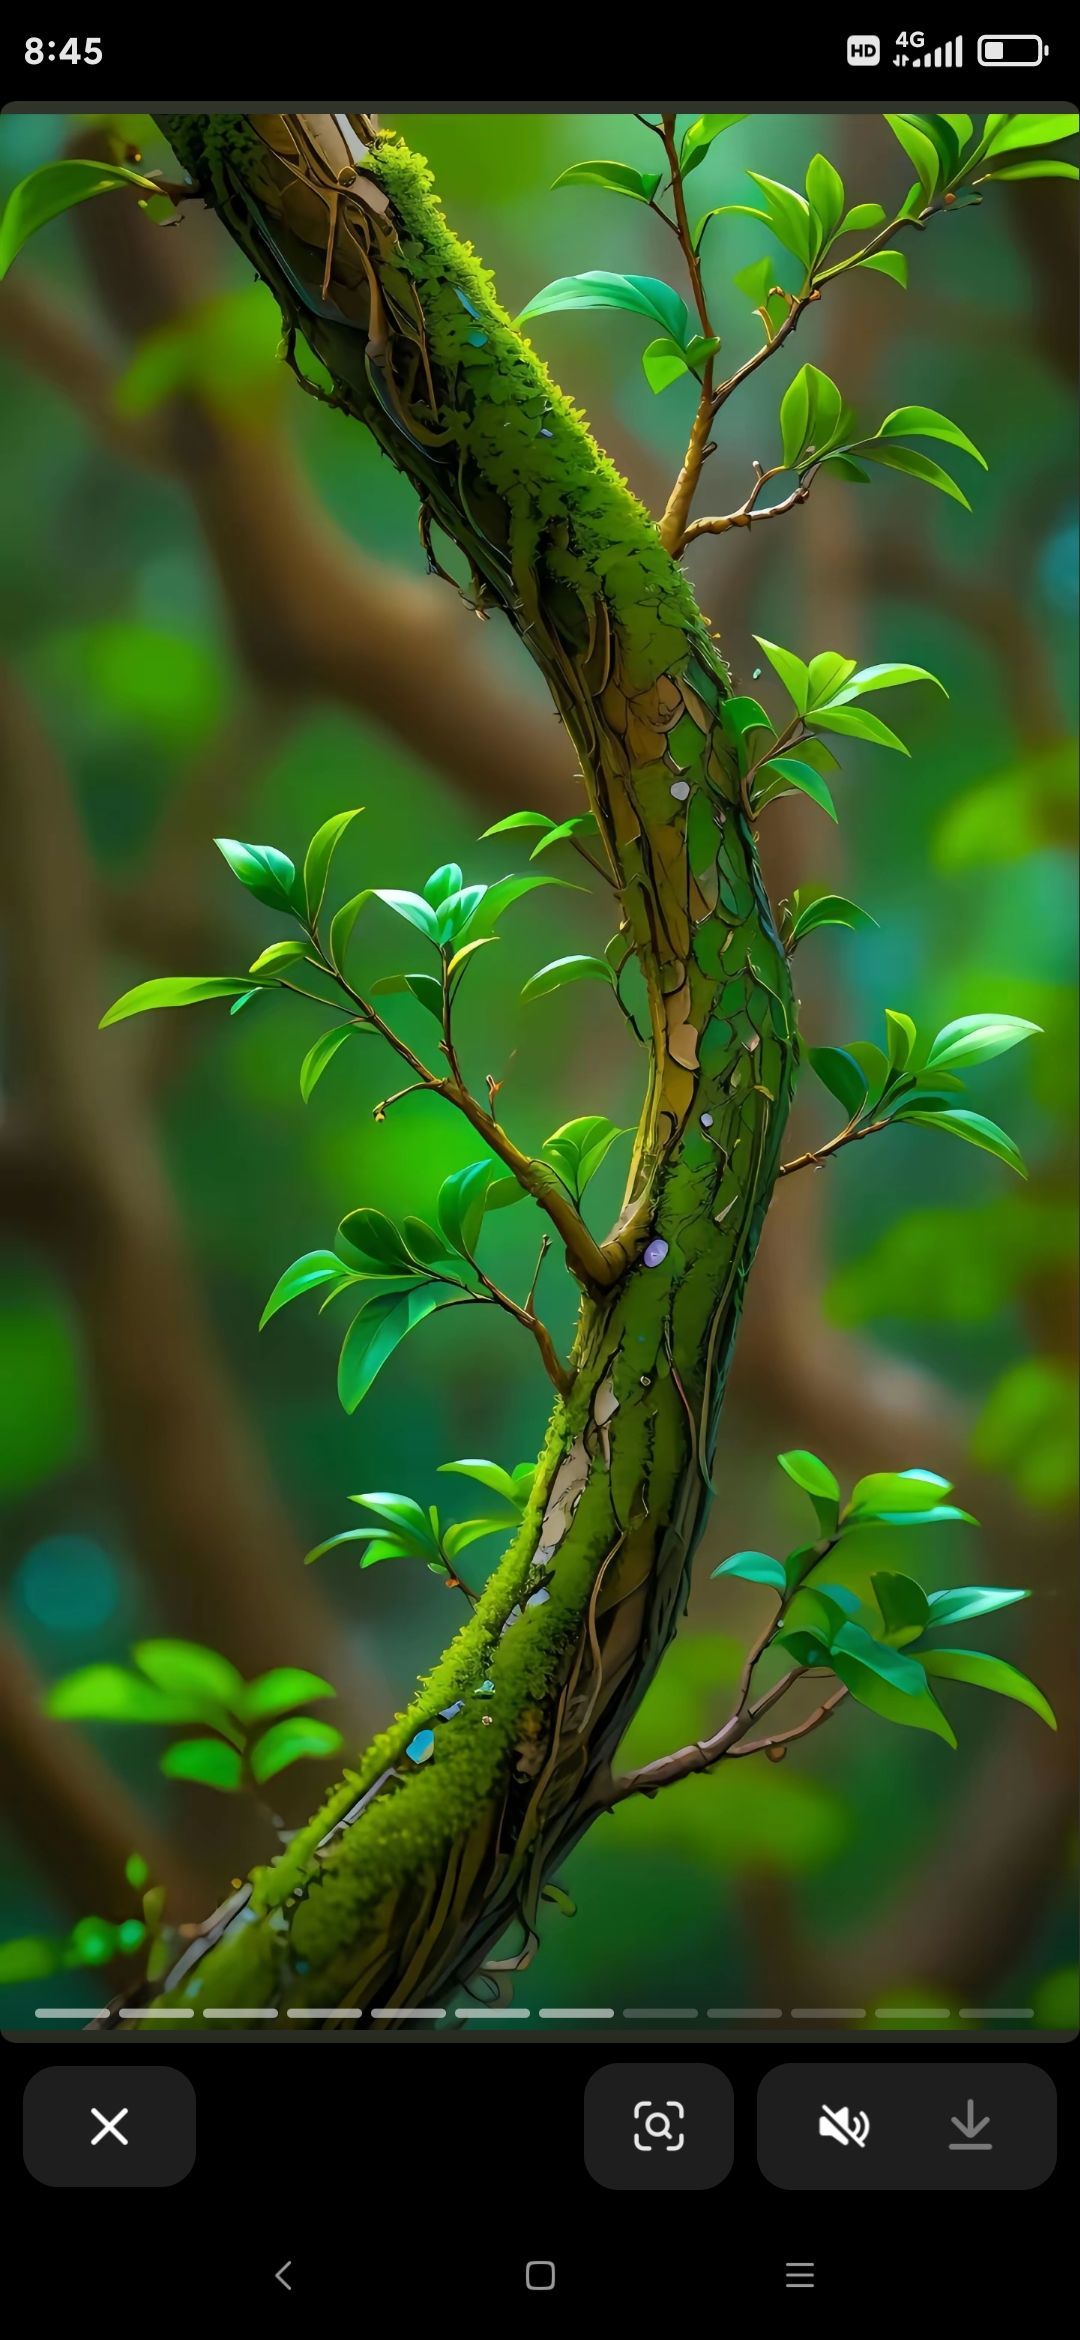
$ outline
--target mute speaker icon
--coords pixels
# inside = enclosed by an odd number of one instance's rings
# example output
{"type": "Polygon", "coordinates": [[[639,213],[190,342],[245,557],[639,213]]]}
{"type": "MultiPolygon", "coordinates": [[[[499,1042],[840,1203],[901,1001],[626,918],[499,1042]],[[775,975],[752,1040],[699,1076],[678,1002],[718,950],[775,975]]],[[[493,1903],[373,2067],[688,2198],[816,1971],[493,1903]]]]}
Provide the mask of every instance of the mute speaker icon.
{"type": "Polygon", "coordinates": [[[846,2106],[834,2111],[823,2105],[819,2119],[819,2135],[845,2146],[854,2144],[861,2149],[866,2145],[870,2129],[869,2117],[863,2112],[851,2114],[846,2106]]]}

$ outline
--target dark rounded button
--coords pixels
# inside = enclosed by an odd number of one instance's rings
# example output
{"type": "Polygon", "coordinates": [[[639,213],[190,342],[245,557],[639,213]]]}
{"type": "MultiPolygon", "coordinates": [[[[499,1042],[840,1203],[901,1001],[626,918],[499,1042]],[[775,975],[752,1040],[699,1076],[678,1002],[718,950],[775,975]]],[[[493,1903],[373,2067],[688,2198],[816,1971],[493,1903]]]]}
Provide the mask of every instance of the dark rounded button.
{"type": "Polygon", "coordinates": [[[23,2103],[23,2157],[28,2171],[41,2184],[57,2188],[171,2187],[188,2176],[194,2164],[196,2147],[195,2093],[187,2076],[170,2067],[93,2063],[39,2070],[26,2086],[23,2103]]]}

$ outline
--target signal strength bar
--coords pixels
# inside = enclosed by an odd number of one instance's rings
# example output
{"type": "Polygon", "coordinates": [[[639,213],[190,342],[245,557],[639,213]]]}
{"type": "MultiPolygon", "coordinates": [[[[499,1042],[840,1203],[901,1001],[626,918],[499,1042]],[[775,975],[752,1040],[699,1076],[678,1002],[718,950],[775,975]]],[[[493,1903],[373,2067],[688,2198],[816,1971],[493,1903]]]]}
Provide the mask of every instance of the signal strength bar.
{"type": "Polygon", "coordinates": [[[962,34],[934,48],[932,52],[927,51],[923,55],[912,58],[912,65],[919,67],[931,67],[938,70],[963,67],[963,38],[962,34]]]}

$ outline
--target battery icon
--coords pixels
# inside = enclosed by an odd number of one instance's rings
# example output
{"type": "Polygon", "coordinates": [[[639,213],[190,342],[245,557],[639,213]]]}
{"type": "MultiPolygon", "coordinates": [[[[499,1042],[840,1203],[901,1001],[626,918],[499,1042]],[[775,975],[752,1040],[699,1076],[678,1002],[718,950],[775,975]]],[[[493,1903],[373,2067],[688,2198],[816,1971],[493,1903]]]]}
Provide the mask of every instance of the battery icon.
{"type": "Polygon", "coordinates": [[[1048,44],[1039,36],[1031,34],[1008,36],[979,36],[977,44],[978,64],[989,67],[1037,67],[1048,54],[1048,44]]]}

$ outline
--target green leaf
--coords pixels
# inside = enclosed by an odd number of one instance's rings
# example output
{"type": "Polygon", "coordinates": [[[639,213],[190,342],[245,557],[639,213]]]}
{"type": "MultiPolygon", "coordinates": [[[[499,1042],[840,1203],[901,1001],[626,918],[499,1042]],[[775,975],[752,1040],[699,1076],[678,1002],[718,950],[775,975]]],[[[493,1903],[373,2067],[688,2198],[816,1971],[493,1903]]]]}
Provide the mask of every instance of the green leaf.
{"type": "Polygon", "coordinates": [[[799,893],[797,889],[792,899],[797,912],[791,931],[790,942],[795,944],[811,932],[825,925],[838,925],[854,929],[876,928],[877,921],[847,898],[832,894],[821,895],[806,905],[805,909],[798,910],[799,893]]]}
{"type": "Polygon", "coordinates": [[[788,385],[782,397],[779,413],[781,431],[783,463],[789,468],[794,466],[802,452],[808,436],[809,420],[808,367],[802,366],[788,385]]]}
{"type": "MultiPolygon", "coordinates": [[[[426,1556],[438,1556],[438,1534],[431,1517],[413,1498],[387,1491],[372,1491],[349,1497],[351,1501],[372,1512],[382,1520],[388,1522],[393,1532],[426,1556]]],[[[382,1529],[365,1531],[371,1534],[383,1534],[382,1529]]]]}
{"type": "Polygon", "coordinates": [[[838,817],[833,798],[826,782],[812,767],[796,757],[782,756],[770,759],[759,767],[755,785],[757,805],[762,806],[795,790],[809,797],[836,823],[838,817]],[[769,784],[771,778],[777,780],[775,787],[769,784]]]}
{"type": "Polygon", "coordinates": [[[988,155],[996,156],[1004,152],[1056,143],[1075,134],[1080,126],[1080,116],[1075,113],[1047,114],[1034,113],[1000,117],[1002,126],[994,131],[986,151],[988,155]]]}
{"type": "Polygon", "coordinates": [[[808,1048],[807,1059],[817,1077],[851,1117],[857,1115],[866,1099],[868,1091],[868,1078],[850,1051],[840,1047],[808,1048]]]}
{"type": "Polygon", "coordinates": [[[300,940],[276,942],[261,952],[248,971],[252,974],[266,974],[306,959],[308,944],[300,940]]]}
{"type": "Polygon", "coordinates": [[[567,985],[582,980],[596,980],[615,988],[615,976],[606,960],[586,955],[573,955],[553,962],[538,970],[523,986],[520,996],[526,1001],[542,998],[567,985]]]}
{"type": "Polygon", "coordinates": [[[876,435],[878,439],[918,437],[939,440],[953,445],[970,455],[984,470],[988,469],[986,459],[971,439],[950,419],[936,411],[920,405],[909,405],[893,411],[883,420],[876,435]]]}
{"type": "Polygon", "coordinates": [[[429,1286],[402,1294],[391,1292],[377,1296],[366,1302],[347,1332],[339,1360],[338,1391],[345,1412],[353,1413],[366,1396],[383,1365],[413,1328],[440,1307],[454,1304],[443,1299],[440,1288],[429,1286]]]}
{"type": "Polygon", "coordinates": [[[642,315],[654,320],[668,336],[684,347],[689,337],[689,315],[682,297],[664,281],[651,277],[590,270],[580,275],[560,278],[546,285],[518,315],[516,322],[519,327],[537,316],[558,311],[589,309],[619,309],[642,315]]]}
{"type": "Polygon", "coordinates": [[[760,189],[765,198],[769,223],[778,241],[806,267],[810,265],[813,238],[809,204],[796,191],[753,171],[749,171],[748,175],[760,189]]]}
{"type": "Polygon", "coordinates": [[[595,1176],[613,1145],[626,1131],[601,1114],[577,1118],[562,1126],[544,1141],[542,1155],[556,1170],[578,1203],[591,1179],[595,1176]]]}
{"type": "Polygon", "coordinates": [[[860,232],[874,229],[884,224],[887,216],[883,207],[878,202],[866,202],[853,207],[843,216],[837,234],[860,232]]]}
{"type": "Polygon", "coordinates": [[[448,1262],[445,1238],[426,1222],[416,1217],[406,1216],[402,1225],[402,1238],[410,1256],[422,1267],[447,1266],[448,1262]]]}
{"type": "Polygon", "coordinates": [[[879,1472],[868,1474],[856,1482],[843,1514],[845,1523],[869,1515],[927,1512],[939,1503],[941,1496],[951,1492],[950,1483],[938,1474],[919,1470],[902,1472],[879,1472]]]}
{"type": "Polygon", "coordinates": [[[884,250],[857,261],[854,265],[883,274],[906,289],[908,282],[908,262],[905,254],[889,250],[884,250]]]}
{"type": "Polygon", "coordinates": [[[148,1864],[140,1854],[132,1853],[127,1859],[124,1872],[126,1881],[135,1892],[140,1892],[148,1885],[150,1874],[148,1864]]]}
{"type": "Polygon", "coordinates": [[[941,178],[941,158],[934,142],[927,132],[906,116],[886,113],[884,118],[915,168],[925,203],[931,202],[941,178]]]}
{"type": "Polygon", "coordinates": [[[482,840],[506,832],[532,828],[549,830],[556,825],[548,815],[535,811],[523,810],[504,817],[481,833],[482,840]]]}
{"type": "Polygon", "coordinates": [[[747,118],[745,114],[704,114],[691,123],[683,135],[679,155],[680,170],[683,178],[705,160],[715,138],[734,125],[747,118]]]}
{"type": "Polygon", "coordinates": [[[546,833],[540,839],[530,854],[530,860],[534,861],[558,842],[568,841],[582,835],[598,836],[599,832],[594,815],[590,812],[583,815],[573,816],[558,824],[550,824],[546,833]]]}
{"type": "Polygon", "coordinates": [[[965,1141],[999,1158],[1022,1177],[1027,1178],[1026,1168],[1016,1144],[1006,1132],[986,1117],[967,1109],[950,1108],[932,1113],[901,1110],[895,1118],[911,1124],[922,1125],[965,1141]]]}
{"type": "Polygon", "coordinates": [[[877,1103],[889,1075],[890,1068],[885,1053],[871,1042],[853,1041],[847,1045],[846,1053],[853,1058],[866,1078],[868,1087],[868,1105],[877,1103]]]}
{"type": "Polygon", "coordinates": [[[1041,1034],[1042,1028],[1026,1019],[1000,1013],[981,1013],[954,1020],[939,1031],[932,1044],[927,1058],[926,1071],[945,1067],[986,1061],[1007,1052],[1028,1037],[1041,1034]]]}
{"type": "Polygon", "coordinates": [[[1032,1597],[1028,1589],[974,1586],[934,1592],[929,1595],[929,1626],[944,1626],[994,1612],[1032,1597]]]}
{"type": "Polygon", "coordinates": [[[944,469],[929,458],[912,449],[875,441],[859,442],[858,451],[862,459],[880,464],[937,489],[959,503],[967,510],[971,509],[968,500],[956,483],[944,469]]]}
{"type": "Polygon", "coordinates": [[[180,1723],[193,1720],[189,1699],[166,1695],[137,1673],[113,1664],[93,1664],[72,1673],[51,1686],[44,1703],[46,1713],[54,1719],[104,1721],[128,1723],[180,1723]]]}
{"type": "Polygon", "coordinates": [[[808,670],[808,690],[807,707],[811,711],[833,697],[855,671],[857,661],[835,652],[824,652],[816,655],[810,662],[808,670]]]}
{"type": "Polygon", "coordinates": [[[515,1510],[523,1511],[529,1488],[521,1495],[519,1484],[504,1468],[482,1458],[464,1458],[438,1466],[440,1474],[461,1475],[484,1486],[490,1491],[500,1496],[515,1510]]]}
{"type": "Polygon", "coordinates": [[[928,1731],[941,1738],[951,1747],[957,1747],[955,1735],[927,1685],[914,1693],[899,1688],[867,1664],[861,1654],[841,1649],[833,1653],[830,1661],[835,1672],[857,1702],[884,1719],[905,1726],[928,1731]]]}
{"type": "Polygon", "coordinates": [[[490,932],[508,907],[527,894],[539,888],[557,886],[568,890],[583,891],[584,889],[570,885],[568,881],[540,873],[526,873],[496,881],[488,888],[470,923],[470,938],[490,932]]]}
{"type": "Polygon", "coordinates": [[[488,890],[486,885],[477,883],[463,888],[444,897],[437,910],[438,938],[441,946],[454,945],[465,930],[488,890]]]}
{"type": "Polygon", "coordinates": [[[468,1260],[473,1256],[483,1221],[487,1187],[495,1173],[496,1165],[490,1157],[450,1174],[439,1190],[436,1207],[439,1224],[453,1249],[468,1260]]]}
{"type": "Polygon", "coordinates": [[[374,1531],[366,1528],[344,1530],[305,1553],[304,1564],[309,1565],[339,1546],[348,1543],[364,1543],[369,1545],[369,1550],[361,1562],[361,1567],[366,1567],[375,1560],[386,1558],[407,1558],[412,1556],[407,1546],[397,1541],[386,1540],[385,1546],[376,1547],[369,1542],[374,1531]]]}
{"type": "Polygon", "coordinates": [[[929,1617],[929,1605],[926,1594],[918,1583],[906,1575],[889,1572],[878,1572],[871,1575],[871,1582],[887,1636],[896,1646],[917,1639],[926,1628],[929,1617]]]}
{"type": "MultiPolygon", "coordinates": [[[[809,670],[802,660],[792,652],[755,635],[754,639],[779,676],[799,712],[805,714],[809,695],[809,670]]],[[[794,382],[790,387],[788,395],[795,386],[794,382]]]]}
{"type": "Polygon", "coordinates": [[[334,916],[331,922],[329,938],[329,955],[333,964],[339,971],[343,970],[348,946],[357,919],[366,902],[371,898],[371,889],[363,889],[342,906],[334,916]]]}
{"type": "Polygon", "coordinates": [[[776,1457],[780,1467],[793,1482],[809,1495],[822,1528],[826,1534],[831,1534],[836,1525],[839,1509],[839,1486],[834,1474],[820,1458],[806,1450],[791,1450],[776,1457]]]}
{"type": "Polygon", "coordinates": [[[342,1734],[336,1728],[316,1718],[300,1716],[273,1724],[256,1744],[251,1754],[251,1770],[256,1781],[262,1785],[301,1758],[325,1759],[337,1752],[343,1744],[342,1734]]]}
{"type": "Polygon", "coordinates": [[[655,395],[659,395],[676,380],[689,371],[688,354],[671,336],[662,336],[650,342],[642,353],[642,367],[650,387],[655,395]]]}
{"type": "Polygon", "coordinates": [[[152,180],[127,167],[100,162],[71,159],[45,164],[18,183],[10,195],[0,219],[0,280],[6,274],[16,256],[34,233],[78,203],[124,186],[134,186],[151,198],[161,197],[161,188],[152,180]]]}
{"type": "Polygon", "coordinates": [[[910,752],[898,736],[870,711],[829,702],[810,712],[808,720],[814,729],[842,736],[850,736],[890,748],[905,755],[910,752]]]}
{"type": "Polygon", "coordinates": [[[733,1577],[750,1582],[764,1584],[784,1594],[787,1588],[785,1571],[781,1563],[771,1556],[755,1551],[744,1551],[735,1554],[710,1572],[714,1578],[733,1577]]]}
{"type": "Polygon", "coordinates": [[[454,1524],[447,1528],[443,1537],[443,1548],[447,1559],[453,1564],[463,1552],[478,1541],[496,1534],[504,1538],[515,1532],[516,1520],[504,1516],[478,1517],[454,1524]]]}
{"type": "Polygon", "coordinates": [[[449,980],[459,969],[463,969],[465,964],[478,950],[497,942],[500,938],[496,936],[481,936],[463,945],[453,955],[447,964],[446,975],[449,980]]]}
{"type": "Polygon", "coordinates": [[[312,1672],[298,1667],[278,1667],[264,1673],[246,1685],[240,1709],[241,1719],[246,1723],[277,1716],[305,1703],[337,1696],[332,1685],[312,1672]]]}
{"type": "Polygon", "coordinates": [[[808,166],[805,179],[806,194],[820,231],[817,241],[817,257],[838,232],[844,214],[845,194],[843,182],[834,165],[823,154],[815,154],[808,166]]]}
{"type": "Polygon", "coordinates": [[[771,1646],[787,1650],[796,1664],[803,1667],[827,1667],[832,1664],[827,1647],[817,1636],[807,1631],[794,1630],[784,1632],[776,1636],[771,1646]]]}
{"type": "Polygon", "coordinates": [[[422,933],[435,945],[439,943],[439,925],[437,913],[421,896],[406,890],[374,888],[370,891],[388,907],[422,933]]]}
{"type": "Polygon", "coordinates": [[[1054,1731],[1058,1727],[1053,1710],[1040,1690],[1020,1671],[996,1656],[959,1649],[934,1649],[925,1651],[923,1660],[927,1673],[933,1677],[959,1681],[981,1687],[1014,1700],[1030,1708],[1054,1731]]]}
{"type": "Polygon", "coordinates": [[[64,1964],[62,1945],[48,1936],[18,1938],[0,1944],[0,1985],[9,1985],[21,1982],[43,1980],[62,1970],[64,1964]]]}
{"type": "Polygon", "coordinates": [[[308,847],[304,863],[303,877],[305,900],[309,924],[314,926],[322,909],[330,868],[337,846],[348,827],[363,808],[359,807],[331,817],[317,830],[308,847]]]}
{"type": "Polygon", "coordinates": [[[870,693],[914,682],[928,681],[936,686],[947,699],[948,694],[940,679],[927,670],[908,664],[889,662],[854,671],[828,701],[830,707],[841,706],[870,693]]]}
{"type": "Polygon", "coordinates": [[[252,988],[250,975],[239,977],[178,977],[153,979],[137,986],[120,997],[101,1018],[99,1028],[103,1029],[136,1014],[164,1008],[183,1007],[216,998],[231,998],[250,993],[252,988]]]}
{"type": "Polygon", "coordinates": [[[385,1214],[366,1205],[345,1215],[338,1228],[337,1238],[340,1254],[350,1268],[371,1278],[398,1278],[415,1274],[415,1264],[398,1229],[385,1214]]]}
{"type": "Polygon", "coordinates": [[[338,1051],[349,1038],[375,1028],[354,1023],[347,1023],[333,1028],[320,1036],[304,1056],[300,1068],[300,1089],[303,1102],[308,1102],[318,1081],[338,1051]]]}
{"type": "Polygon", "coordinates": [[[317,1250],[300,1257],[285,1270],[272,1290],[259,1321],[259,1330],[263,1328],[280,1309],[309,1290],[339,1279],[342,1273],[342,1263],[338,1254],[325,1250],[317,1250]]]}
{"type": "Polygon", "coordinates": [[[1080,167],[1057,159],[1045,159],[1015,165],[980,175],[979,184],[982,180],[1007,181],[1019,181],[1039,179],[1061,179],[1076,180],[1080,175],[1080,167]]]}
{"type": "Polygon", "coordinates": [[[195,1782],[229,1793],[239,1792],[243,1784],[243,1757],[240,1751],[219,1739],[205,1737],[176,1742],[165,1750],[160,1760],[160,1768],[168,1777],[195,1782]]]}
{"type": "Polygon", "coordinates": [[[238,1712],[244,1689],[242,1677],[234,1666],[217,1652],[200,1644],[178,1639],[152,1639],[136,1644],[132,1652],[135,1662],[156,1688],[173,1698],[184,1698],[234,1714],[238,1712]]]}
{"type": "Polygon", "coordinates": [[[885,1014],[888,1042],[888,1058],[890,1066],[895,1072],[902,1072],[906,1066],[917,1037],[917,1029],[911,1017],[900,1011],[886,1009],[885,1014]]]}
{"type": "Polygon", "coordinates": [[[288,857],[272,846],[253,845],[227,838],[215,838],[215,843],[235,875],[249,892],[267,907],[294,916],[303,916],[303,896],[294,864],[288,857]]]}
{"type": "Polygon", "coordinates": [[[663,173],[643,173],[632,166],[616,161],[583,161],[568,167],[552,184],[553,190],[568,185],[596,185],[610,191],[647,203],[652,201],[663,173]]]}

